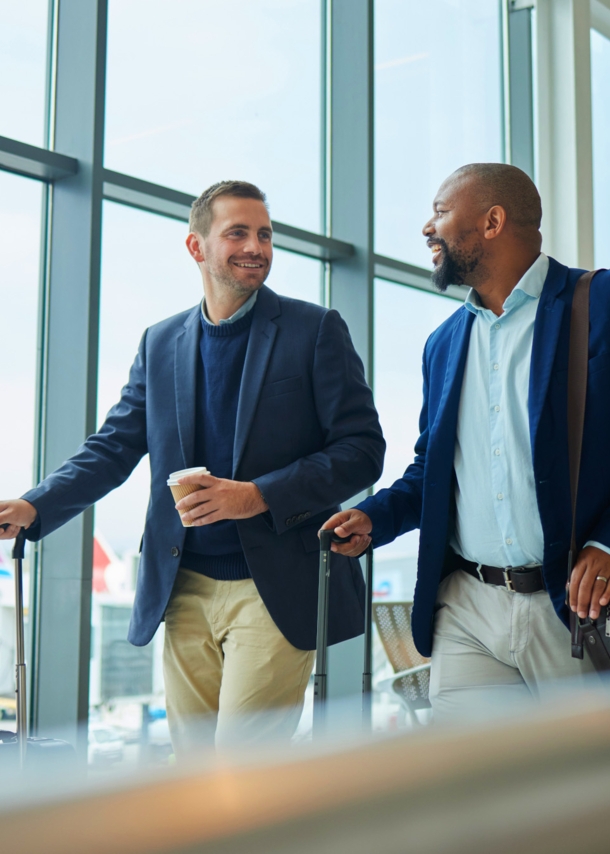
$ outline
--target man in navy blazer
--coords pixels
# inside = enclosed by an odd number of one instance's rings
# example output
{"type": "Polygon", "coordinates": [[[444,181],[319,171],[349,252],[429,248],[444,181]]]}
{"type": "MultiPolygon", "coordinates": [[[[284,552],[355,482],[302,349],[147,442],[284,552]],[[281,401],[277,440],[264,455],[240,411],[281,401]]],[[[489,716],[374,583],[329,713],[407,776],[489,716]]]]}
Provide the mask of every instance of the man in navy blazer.
{"type": "MultiPolygon", "coordinates": [[[[7,539],[24,526],[30,539],[43,538],[125,481],[143,456],[149,453],[152,483],[129,639],[135,646],[149,643],[163,618],[166,622],[164,664],[170,730],[177,753],[188,753],[193,736],[190,721],[204,714],[217,715],[216,743],[273,732],[289,736],[297,724],[314,658],[318,572],[318,528],[343,502],[375,482],[381,473],[385,446],[372,396],[346,326],[336,311],[277,295],[264,285],[272,261],[272,229],[263,193],[246,182],[222,182],[208,189],[193,205],[187,248],[202,272],[204,302],[145,330],[127,385],[99,431],[88,438],[75,455],[20,500],[0,502],[0,523],[9,526],[0,535],[7,539]],[[204,465],[212,474],[189,475],[182,480],[200,487],[176,505],[166,481],[171,472],[204,465]],[[274,715],[254,714],[272,708],[274,715]]],[[[363,578],[358,560],[342,557],[331,580],[329,638],[333,644],[363,632],[363,578]]]]}
{"type": "MultiPolygon", "coordinates": [[[[534,185],[524,172],[504,164],[473,164],[456,171],[440,188],[424,235],[433,253],[433,280],[443,291],[449,283],[472,287],[465,303],[428,338],[423,357],[423,405],[415,459],[400,479],[353,509],[337,514],[325,524],[351,540],[332,549],[345,555],[358,555],[371,540],[378,547],[411,530],[420,528],[418,575],[412,619],[414,640],[422,655],[432,655],[430,697],[436,718],[452,718],[506,697],[538,697],[552,679],[583,674],[592,669],[590,663],[572,658],[565,597],[571,518],[567,428],[567,374],[571,304],[576,282],[583,271],[566,267],[540,252],[541,201],[534,185]]],[[[592,280],[591,295],[588,383],[576,531],[579,553],[570,584],[570,605],[581,617],[597,615],[610,601],[610,458],[607,447],[610,421],[610,273],[602,271],[592,280]]]]}

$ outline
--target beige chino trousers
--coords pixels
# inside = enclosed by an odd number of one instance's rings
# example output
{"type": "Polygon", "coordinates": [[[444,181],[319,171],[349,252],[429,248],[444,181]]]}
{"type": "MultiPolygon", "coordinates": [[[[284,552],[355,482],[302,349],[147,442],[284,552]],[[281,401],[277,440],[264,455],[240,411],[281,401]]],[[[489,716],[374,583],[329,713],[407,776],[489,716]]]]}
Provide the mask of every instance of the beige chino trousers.
{"type": "Polygon", "coordinates": [[[305,690],[313,667],[315,652],[299,650],[288,642],[272,620],[252,580],[219,581],[186,569],[180,569],[165,616],[164,672],[168,721],[173,747],[178,759],[191,755],[192,751],[214,736],[216,747],[229,748],[266,739],[287,742],[296,730],[302,710],[305,690]]]}
{"type": "Polygon", "coordinates": [[[570,679],[570,690],[577,688],[594,669],[586,654],[583,661],[571,657],[570,633],[557,616],[547,591],[525,594],[512,592],[503,587],[483,583],[459,569],[442,582],[438,590],[430,680],[430,698],[435,722],[449,722],[508,713],[536,700],[562,694],[558,680],[570,679]]]}

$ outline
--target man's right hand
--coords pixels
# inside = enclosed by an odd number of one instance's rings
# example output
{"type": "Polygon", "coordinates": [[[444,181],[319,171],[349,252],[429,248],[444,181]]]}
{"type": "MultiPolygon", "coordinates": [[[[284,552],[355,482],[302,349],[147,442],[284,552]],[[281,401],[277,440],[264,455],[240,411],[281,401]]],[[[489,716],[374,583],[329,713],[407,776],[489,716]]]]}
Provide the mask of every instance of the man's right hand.
{"type": "Polygon", "coordinates": [[[19,532],[20,528],[29,528],[35,521],[37,517],[37,512],[33,505],[23,499],[18,499],[14,500],[0,500],[0,539],[14,539],[19,532]]]}
{"type": "Polygon", "coordinates": [[[331,550],[345,556],[356,557],[362,554],[367,548],[371,541],[372,522],[364,512],[356,509],[350,509],[334,514],[323,526],[323,530],[334,530],[339,537],[350,537],[350,541],[344,544],[332,543],[331,550]]]}

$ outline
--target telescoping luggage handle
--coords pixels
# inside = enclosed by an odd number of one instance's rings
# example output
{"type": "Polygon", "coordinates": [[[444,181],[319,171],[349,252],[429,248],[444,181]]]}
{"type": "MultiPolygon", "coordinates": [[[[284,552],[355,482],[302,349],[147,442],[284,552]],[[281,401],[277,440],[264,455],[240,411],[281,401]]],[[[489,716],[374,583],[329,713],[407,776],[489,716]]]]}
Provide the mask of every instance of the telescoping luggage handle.
{"type": "MultiPolygon", "coordinates": [[[[15,597],[16,649],[16,675],[15,686],[17,711],[16,720],[20,767],[24,768],[27,745],[27,710],[24,629],[23,584],[23,562],[25,547],[25,529],[21,527],[15,540],[12,555],[15,564],[14,573],[15,597]]],[[[9,524],[2,524],[0,527],[6,530],[9,524]]]]}
{"type": "Polygon", "coordinates": [[[26,673],[24,631],[23,582],[23,562],[25,547],[25,530],[21,528],[15,540],[12,554],[15,564],[14,576],[15,590],[16,653],[16,694],[17,714],[16,718],[20,765],[22,769],[24,767],[27,744],[27,714],[26,673]]]}
{"type": "MultiPolygon", "coordinates": [[[[316,670],[314,684],[314,709],[313,728],[314,736],[323,731],[325,720],[325,705],[327,697],[327,679],[328,617],[331,543],[347,543],[350,538],[341,538],[331,530],[321,530],[320,535],[320,552],[316,660],[316,670]]],[[[364,662],[362,684],[362,716],[363,728],[371,730],[372,726],[372,610],[373,584],[373,548],[370,544],[366,551],[365,598],[364,662]]]]}

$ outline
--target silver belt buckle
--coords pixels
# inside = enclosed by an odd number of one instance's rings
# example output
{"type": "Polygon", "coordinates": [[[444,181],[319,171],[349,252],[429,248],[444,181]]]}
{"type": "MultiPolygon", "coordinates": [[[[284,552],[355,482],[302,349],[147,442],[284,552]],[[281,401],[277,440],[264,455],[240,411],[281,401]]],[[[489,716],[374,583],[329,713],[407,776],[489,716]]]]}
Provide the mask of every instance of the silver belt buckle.
{"type": "Polygon", "coordinates": [[[516,592],[513,583],[508,574],[509,568],[503,568],[502,570],[506,589],[512,592],[516,592]]]}

